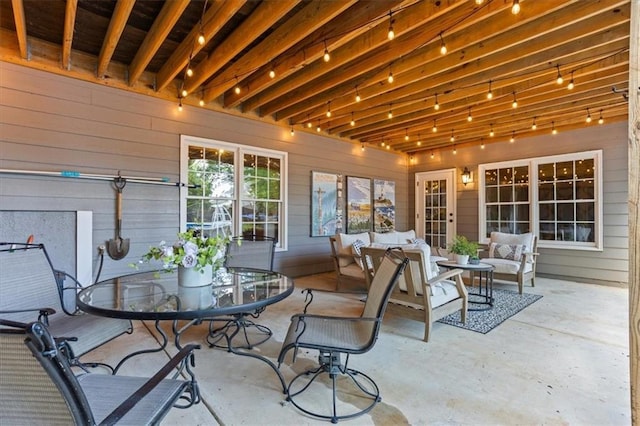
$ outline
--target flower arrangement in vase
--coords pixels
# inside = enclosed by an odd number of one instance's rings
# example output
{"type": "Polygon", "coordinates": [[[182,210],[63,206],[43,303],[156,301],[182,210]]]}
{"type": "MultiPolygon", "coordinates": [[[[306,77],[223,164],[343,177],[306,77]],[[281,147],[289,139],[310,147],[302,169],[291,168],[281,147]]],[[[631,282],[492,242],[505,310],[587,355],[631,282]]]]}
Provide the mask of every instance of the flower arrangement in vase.
{"type": "Polygon", "coordinates": [[[159,245],[151,247],[148,252],[142,255],[141,263],[156,260],[162,261],[164,270],[173,270],[177,267],[180,281],[187,281],[187,279],[181,280],[180,275],[191,276],[190,280],[195,280],[194,273],[203,276],[199,279],[200,283],[210,283],[214,272],[218,270],[223,266],[226,246],[230,242],[230,237],[222,236],[201,237],[197,231],[192,230],[177,234],[178,239],[174,244],[168,245],[165,241],[161,241],[159,245]]]}
{"type": "Polygon", "coordinates": [[[463,265],[468,263],[469,257],[473,256],[473,257],[477,256],[477,252],[479,247],[478,243],[470,241],[464,236],[460,235],[456,235],[451,242],[448,247],[448,251],[456,255],[456,263],[463,265]]]}

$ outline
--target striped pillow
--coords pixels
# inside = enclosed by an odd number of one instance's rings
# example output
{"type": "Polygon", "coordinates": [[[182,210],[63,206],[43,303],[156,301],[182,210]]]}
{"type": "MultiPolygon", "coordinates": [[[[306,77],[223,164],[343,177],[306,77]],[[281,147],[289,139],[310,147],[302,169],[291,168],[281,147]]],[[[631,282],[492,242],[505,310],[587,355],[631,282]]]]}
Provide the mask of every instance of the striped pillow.
{"type": "MultiPolygon", "coordinates": [[[[366,244],[362,241],[358,239],[352,243],[352,252],[354,255],[354,259],[357,264],[364,270],[364,269],[361,256],[362,256],[361,252],[361,248],[366,246],[366,244]]],[[[367,266],[369,269],[373,269],[373,264],[372,266],[371,261],[368,257],[367,260],[367,266]]]]}

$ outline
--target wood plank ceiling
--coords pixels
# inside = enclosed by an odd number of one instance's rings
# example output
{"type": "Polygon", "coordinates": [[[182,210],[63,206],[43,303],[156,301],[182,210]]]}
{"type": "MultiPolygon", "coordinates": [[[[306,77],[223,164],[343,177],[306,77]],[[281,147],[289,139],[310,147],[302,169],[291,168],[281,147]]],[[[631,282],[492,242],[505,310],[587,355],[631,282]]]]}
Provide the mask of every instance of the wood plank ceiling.
{"type": "Polygon", "coordinates": [[[168,99],[180,104],[226,111],[275,122],[298,131],[318,132],[355,143],[412,154],[473,144],[487,144],[553,131],[561,131],[608,122],[627,120],[630,0],[422,0],[330,1],[308,0],[173,0],[169,1],[131,0],[0,0],[0,60],[168,99]],[[513,14],[514,3],[519,4],[519,13],[513,14]]]}

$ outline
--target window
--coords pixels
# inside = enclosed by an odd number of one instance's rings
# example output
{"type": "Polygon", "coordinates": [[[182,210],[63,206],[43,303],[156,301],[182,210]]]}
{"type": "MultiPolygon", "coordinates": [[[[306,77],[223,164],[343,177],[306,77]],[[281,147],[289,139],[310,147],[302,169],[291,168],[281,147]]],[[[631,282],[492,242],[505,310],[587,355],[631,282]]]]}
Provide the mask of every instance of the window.
{"type": "Polygon", "coordinates": [[[601,161],[602,151],[585,152],[500,163],[480,165],[480,235],[487,239],[492,231],[515,233],[534,232],[539,238],[539,247],[546,247],[593,250],[602,250],[602,172],[601,161]]]}
{"type": "Polygon", "coordinates": [[[231,236],[255,234],[273,237],[277,240],[277,249],[286,250],[286,181],[287,153],[186,136],[181,137],[181,180],[188,183],[187,187],[181,189],[181,229],[200,229],[204,235],[222,234],[231,236]]]}

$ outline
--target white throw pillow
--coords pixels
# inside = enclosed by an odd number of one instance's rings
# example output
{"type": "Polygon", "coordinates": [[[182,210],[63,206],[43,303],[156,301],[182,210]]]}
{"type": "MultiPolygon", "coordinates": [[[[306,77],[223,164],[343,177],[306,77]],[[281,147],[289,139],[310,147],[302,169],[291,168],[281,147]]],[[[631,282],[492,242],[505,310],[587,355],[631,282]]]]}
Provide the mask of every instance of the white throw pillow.
{"type": "Polygon", "coordinates": [[[369,245],[370,241],[369,234],[366,232],[362,233],[356,234],[348,234],[340,233],[336,236],[336,240],[338,244],[338,254],[343,255],[348,255],[349,258],[343,257],[339,258],[339,265],[344,267],[350,265],[348,264],[353,263],[352,252],[352,245],[355,240],[360,240],[366,244],[364,245],[369,245]]]}

